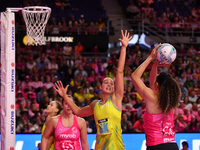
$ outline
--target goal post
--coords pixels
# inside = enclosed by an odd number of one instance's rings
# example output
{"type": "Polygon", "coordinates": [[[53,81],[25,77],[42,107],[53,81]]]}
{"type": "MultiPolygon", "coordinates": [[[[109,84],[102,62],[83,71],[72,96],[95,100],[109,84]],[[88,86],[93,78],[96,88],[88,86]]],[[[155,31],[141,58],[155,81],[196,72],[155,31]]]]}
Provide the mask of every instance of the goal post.
{"type": "Polygon", "coordinates": [[[15,128],[16,124],[15,119],[16,121],[15,112],[15,15],[13,12],[7,11],[5,12],[1,12],[1,26],[0,24],[1,30],[1,62],[0,66],[1,70],[1,97],[0,101],[1,115],[1,150],[14,150],[15,148],[15,128]]]}
{"type": "Polygon", "coordinates": [[[39,6],[30,6],[32,7],[16,8],[9,8],[4,12],[0,12],[0,33],[1,31],[0,40],[1,62],[0,61],[1,81],[1,89],[0,87],[1,93],[0,106],[1,112],[0,110],[1,116],[1,150],[15,150],[15,133],[16,133],[15,129],[16,125],[15,104],[16,100],[15,99],[15,16],[14,12],[22,10],[23,18],[26,24],[27,37],[30,37],[31,41],[28,40],[27,43],[29,45],[41,45],[45,44],[45,37],[44,39],[45,28],[51,13],[51,8],[47,7],[39,6]]]}

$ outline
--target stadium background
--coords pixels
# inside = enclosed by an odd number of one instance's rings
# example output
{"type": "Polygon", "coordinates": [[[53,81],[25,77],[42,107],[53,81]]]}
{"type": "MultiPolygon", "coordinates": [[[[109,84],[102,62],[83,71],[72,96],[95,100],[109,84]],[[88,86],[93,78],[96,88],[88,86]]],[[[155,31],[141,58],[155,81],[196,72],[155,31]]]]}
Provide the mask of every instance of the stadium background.
{"type": "MultiPolygon", "coordinates": [[[[199,44],[200,28],[199,24],[200,18],[200,9],[198,0],[141,0],[112,0],[108,1],[102,0],[86,0],[82,1],[76,0],[21,0],[17,1],[11,0],[1,0],[0,11],[5,11],[7,7],[44,6],[51,7],[52,11],[45,33],[48,45],[42,46],[26,46],[23,39],[26,34],[25,26],[21,12],[16,13],[16,107],[16,122],[17,142],[22,133],[32,136],[40,136],[41,126],[44,122],[45,118],[45,109],[50,100],[62,100],[52,89],[53,83],[57,80],[62,80],[66,86],[67,83],[71,85],[70,93],[74,96],[77,103],[80,107],[85,106],[95,98],[100,98],[99,84],[105,76],[115,77],[117,61],[120,48],[119,38],[121,29],[127,29],[134,37],[127,49],[127,59],[125,67],[125,91],[123,103],[122,129],[125,136],[129,134],[133,137],[133,142],[136,135],[143,135],[136,132],[143,132],[143,128],[138,128],[134,125],[138,120],[142,124],[141,116],[145,110],[145,104],[135,90],[130,81],[130,74],[146,57],[154,46],[160,42],[168,42],[174,45],[177,50],[178,55],[177,60],[169,67],[161,70],[170,72],[176,80],[180,83],[183,94],[176,115],[176,131],[189,142],[189,149],[196,149],[194,142],[192,138],[200,132],[200,115],[199,111],[200,107],[200,102],[199,98],[200,92],[199,44]],[[36,78],[43,83],[40,87],[36,83],[36,78]],[[77,46],[79,42],[83,46],[77,46]],[[82,49],[80,54],[78,48],[82,49]],[[70,53],[65,51],[71,49],[70,53]]],[[[93,116],[86,118],[88,125],[88,132],[93,138],[96,129],[95,128],[93,116]]],[[[143,77],[146,84],[149,84],[148,77],[149,73],[147,70],[143,77]]],[[[34,148],[38,148],[36,144],[34,148]]],[[[141,137],[142,142],[144,137],[141,137]]]]}

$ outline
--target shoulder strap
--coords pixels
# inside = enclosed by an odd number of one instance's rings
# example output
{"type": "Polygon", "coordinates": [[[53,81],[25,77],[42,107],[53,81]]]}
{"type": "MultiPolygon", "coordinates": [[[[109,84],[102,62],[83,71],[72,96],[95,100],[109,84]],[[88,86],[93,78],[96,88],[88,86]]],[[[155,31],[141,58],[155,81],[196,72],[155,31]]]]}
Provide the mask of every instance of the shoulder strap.
{"type": "Polygon", "coordinates": [[[73,125],[78,124],[77,117],[76,115],[72,115],[75,117],[73,117],[74,121],[73,125]]]}
{"type": "Polygon", "coordinates": [[[62,115],[60,114],[58,122],[62,122],[62,115]]]}

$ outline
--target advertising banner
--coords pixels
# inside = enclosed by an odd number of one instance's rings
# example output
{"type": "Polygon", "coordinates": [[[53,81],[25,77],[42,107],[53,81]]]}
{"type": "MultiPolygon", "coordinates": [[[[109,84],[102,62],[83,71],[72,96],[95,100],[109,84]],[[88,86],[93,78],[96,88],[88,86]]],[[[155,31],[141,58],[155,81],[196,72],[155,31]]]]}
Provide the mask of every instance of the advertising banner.
{"type": "MultiPolygon", "coordinates": [[[[97,45],[99,50],[103,53],[103,52],[107,52],[109,40],[109,36],[105,35],[87,35],[72,35],[60,36],[56,36],[46,35],[45,38],[46,42],[50,42],[53,47],[55,43],[57,43],[62,47],[67,41],[72,47],[75,46],[79,41],[84,47],[84,52],[90,52],[90,50],[95,46],[93,45],[97,45]]],[[[26,35],[20,34],[16,34],[16,42],[20,43],[23,46],[25,46],[26,42],[24,39],[26,35]]]]}
{"type": "MultiPolygon", "coordinates": [[[[39,134],[16,134],[16,140],[15,149],[18,150],[37,150],[38,143],[40,143],[41,139],[41,135],[39,134]]],[[[126,149],[127,150],[146,150],[145,142],[146,144],[145,138],[145,134],[143,133],[133,133],[129,134],[122,134],[122,136],[126,149]]],[[[187,141],[189,145],[189,150],[200,150],[200,133],[177,133],[175,139],[180,149],[181,148],[182,148],[181,144],[183,141],[187,141]]],[[[96,134],[88,134],[88,137],[87,135],[90,150],[93,150],[95,145],[95,138],[96,134]]]]}
{"type": "Polygon", "coordinates": [[[1,149],[6,150],[14,150],[15,144],[15,24],[14,13],[8,12],[2,12],[1,15],[1,137],[1,149]]]}

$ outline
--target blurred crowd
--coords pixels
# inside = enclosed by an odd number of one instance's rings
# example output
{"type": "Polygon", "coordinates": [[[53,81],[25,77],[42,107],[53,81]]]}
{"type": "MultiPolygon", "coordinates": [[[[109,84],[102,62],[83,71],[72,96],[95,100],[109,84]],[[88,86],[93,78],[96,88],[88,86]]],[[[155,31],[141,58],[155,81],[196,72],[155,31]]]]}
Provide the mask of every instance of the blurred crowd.
{"type": "MultiPolygon", "coordinates": [[[[88,0],[85,5],[81,4],[78,0],[69,1],[71,0],[43,0],[41,3],[41,0],[34,1],[24,0],[24,4],[19,7],[21,7],[26,6],[24,7],[33,6],[44,6],[49,7],[51,8],[51,12],[50,17],[46,26],[45,33],[51,35],[106,35],[107,33],[107,28],[106,26],[108,18],[101,4],[101,1],[96,1],[88,0]]],[[[16,32],[18,33],[22,33],[26,31],[25,29],[25,25],[21,11],[20,11],[16,13],[16,25],[17,29],[16,32]],[[20,27],[23,26],[23,28],[20,27]]]]}
{"type": "Polygon", "coordinates": [[[199,35],[200,28],[199,24],[200,20],[200,6],[198,1],[196,0],[188,0],[190,1],[182,0],[129,0],[124,0],[126,1],[121,0],[122,7],[124,8],[124,12],[125,12],[128,18],[134,19],[133,23],[131,24],[139,23],[143,20],[146,25],[153,25],[157,28],[152,28],[152,30],[159,30],[165,32],[173,36],[187,36],[192,34],[189,34],[193,31],[195,35],[199,35]]]}
{"type": "MultiPolygon", "coordinates": [[[[101,93],[100,86],[102,81],[106,76],[115,79],[116,69],[118,61],[118,53],[114,53],[109,57],[99,59],[100,53],[96,44],[88,57],[83,57],[84,47],[80,41],[73,47],[69,42],[62,45],[58,43],[48,43],[44,46],[28,46],[22,47],[20,43],[16,43],[16,133],[41,133],[41,129],[47,115],[46,110],[49,103],[56,100],[61,102],[62,98],[58,94],[53,88],[56,81],[61,80],[65,86],[69,84],[68,93],[73,96],[76,103],[79,107],[86,106],[96,99],[101,99],[101,93]]],[[[168,67],[161,67],[160,71],[169,72],[177,81],[180,85],[182,93],[178,107],[175,111],[175,130],[178,132],[200,132],[200,56],[199,50],[193,45],[186,49],[183,44],[177,50],[178,55],[175,61],[168,67]]],[[[131,74],[150,53],[154,46],[152,45],[149,51],[143,51],[139,45],[135,45],[127,48],[127,53],[126,62],[124,68],[124,85],[125,87],[123,100],[122,121],[121,119],[123,133],[144,132],[144,123],[143,116],[146,107],[145,102],[136,91],[131,80],[131,74]]],[[[180,15],[176,8],[166,7],[166,11],[162,10],[159,15],[155,9],[155,1],[159,3],[159,0],[134,0],[127,2],[131,5],[125,8],[128,16],[137,20],[144,19],[145,22],[155,24],[160,30],[164,30],[167,24],[168,31],[173,35],[182,36],[186,35],[186,31],[192,29],[186,23],[194,23],[195,29],[199,29],[198,25],[200,13],[200,8],[195,7],[191,9],[191,14],[184,16],[180,15]]],[[[85,16],[81,13],[78,17],[74,14],[69,17],[56,18],[55,16],[51,16],[47,26],[47,32],[54,35],[68,34],[98,35],[101,33],[106,33],[106,27],[104,22],[100,16],[97,22],[85,20],[85,16]]],[[[52,7],[56,10],[77,10],[71,5],[69,0],[62,1],[60,0],[55,0],[52,7]]],[[[93,116],[86,118],[88,133],[96,133],[96,127],[93,116]]],[[[142,77],[146,85],[149,86],[149,77],[150,67],[145,72],[142,77]]],[[[21,15],[19,11],[16,20],[16,26],[24,24],[21,15]]],[[[41,0],[33,1],[34,4],[26,3],[31,1],[24,0],[25,6],[36,5],[41,5],[41,0]]],[[[173,3],[173,0],[169,0],[168,3],[173,3]]],[[[125,0],[120,1],[125,3],[125,0]]],[[[16,28],[16,32],[19,32],[16,28]]]]}
{"type": "MultiPolygon", "coordinates": [[[[51,42],[44,46],[32,46],[21,47],[19,43],[16,44],[16,115],[17,119],[16,128],[16,133],[39,133],[47,115],[45,112],[49,102],[56,100],[61,102],[62,98],[58,94],[53,88],[56,81],[61,80],[65,86],[69,84],[68,94],[72,95],[77,105],[80,107],[86,106],[96,99],[101,99],[101,93],[100,86],[103,79],[109,76],[115,80],[116,68],[118,61],[118,53],[114,53],[109,57],[102,59],[98,58],[98,48],[91,50],[92,57],[82,57],[83,47],[80,42],[73,47],[68,43],[61,47],[57,42],[53,46],[51,42]]],[[[189,49],[185,49],[183,44],[177,51],[178,55],[175,61],[168,67],[161,67],[159,71],[165,71],[170,73],[177,81],[180,85],[182,93],[178,107],[175,111],[175,130],[178,132],[200,132],[200,62],[199,53],[192,44],[189,49]]],[[[143,116],[146,107],[145,102],[136,91],[131,80],[131,74],[138,65],[147,57],[154,46],[150,47],[149,52],[142,51],[139,45],[135,45],[127,48],[127,53],[126,62],[124,68],[124,83],[125,87],[123,100],[122,121],[122,127],[123,133],[144,132],[143,122],[143,116]]],[[[91,116],[86,118],[88,130],[88,133],[96,132],[96,127],[93,116],[91,116]]],[[[142,77],[146,85],[149,86],[149,79],[150,65],[149,67],[142,77]]]]}

